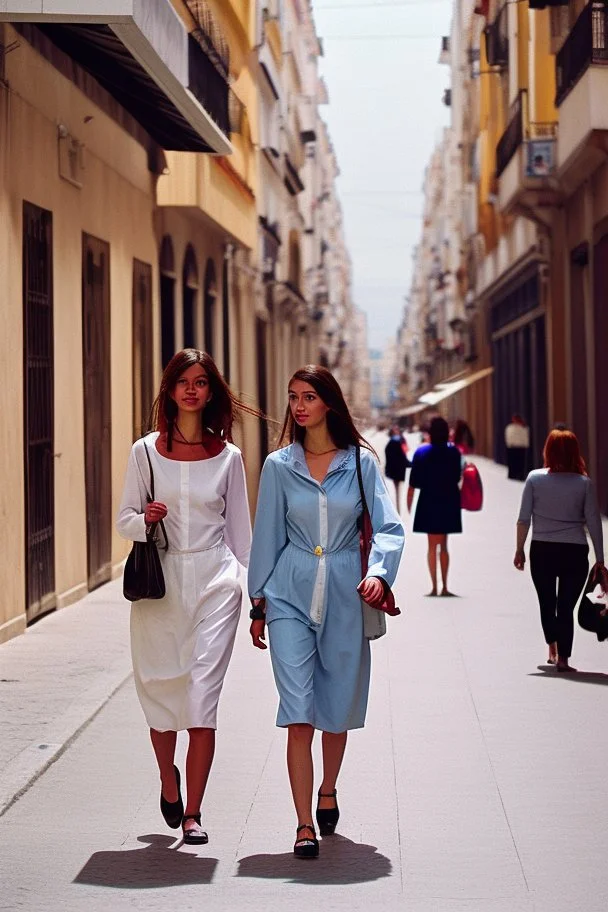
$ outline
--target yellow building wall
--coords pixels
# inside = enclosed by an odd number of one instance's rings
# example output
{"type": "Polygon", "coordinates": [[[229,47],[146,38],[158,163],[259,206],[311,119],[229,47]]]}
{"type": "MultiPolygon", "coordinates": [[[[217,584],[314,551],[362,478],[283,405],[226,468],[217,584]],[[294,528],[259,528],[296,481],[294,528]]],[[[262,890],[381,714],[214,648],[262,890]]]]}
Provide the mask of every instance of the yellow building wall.
{"type": "Polygon", "coordinates": [[[536,11],[530,15],[530,45],[532,52],[530,70],[530,120],[535,123],[545,123],[558,122],[558,113],[555,103],[556,86],[555,63],[555,58],[551,51],[550,9],[536,11]]]}
{"type": "Polygon", "coordinates": [[[480,123],[479,146],[479,228],[485,240],[486,252],[490,253],[496,246],[498,239],[498,219],[495,208],[490,198],[497,193],[496,174],[496,144],[503,130],[502,97],[501,78],[497,71],[492,71],[487,60],[485,41],[482,36],[480,51],[479,117],[480,123]]]}
{"type": "MultiPolygon", "coordinates": [[[[221,158],[187,153],[167,153],[169,172],[160,179],[158,186],[158,203],[162,206],[194,206],[199,208],[232,238],[251,250],[255,250],[257,239],[257,210],[255,201],[258,191],[258,166],[256,149],[259,137],[257,85],[250,67],[255,31],[255,3],[251,0],[214,0],[209,4],[213,15],[229,45],[231,74],[233,81],[232,90],[245,107],[241,131],[232,133],[233,155],[221,158]]],[[[194,27],[194,21],[179,0],[172,1],[190,28],[194,27]]]]}
{"type": "MultiPolygon", "coordinates": [[[[84,452],[82,328],[82,237],[83,231],[110,243],[113,521],[119,503],[126,459],[132,440],[131,373],[131,313],[133,257],[153,265],[154,312],[157,308],[157,253],[153,222],[154,188],[145,150],[19,37],[19,47],[7,57],[7,77],[10,88],[10,102],[6,107],[1,125],[5,199],[0,199],[0,238],[5,266],[0,354],[0,413],[12,416],[6,425],[0,463],[3,482],[0,492],[0,515],[10,516],[13,533],[7,538],[0,572],[0,640],[4,623],[22,617],[25,609],[23,409],[22,207],[25,200],[53,213],[54,358],[55,530],[56,590],[60,607],[85,593],[87,569],[84,452]],[[57,124],[64,124],[72,134],[86,144],[84,187],[79,190],[59,176],[57,124]]],[[[112,560],[117,566],[126,552],[126,543],[113,534],[112,560]]],[[[9,40],[18,36],[8,29],[9,40]]]]}

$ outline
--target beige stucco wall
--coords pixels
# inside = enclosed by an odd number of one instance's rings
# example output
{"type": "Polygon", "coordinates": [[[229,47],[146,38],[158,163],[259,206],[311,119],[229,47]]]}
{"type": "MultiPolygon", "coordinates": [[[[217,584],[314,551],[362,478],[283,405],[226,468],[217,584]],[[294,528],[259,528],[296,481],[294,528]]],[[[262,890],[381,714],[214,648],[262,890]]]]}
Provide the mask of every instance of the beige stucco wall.
{"type": "MultiPolygon", "coordinates": [[[[0,459],[3,482],[0,505],[1,514],[11,516],[10,559],[6,553],[0,567],[0,627],[11,618],[24,616],[23,452],[22,263],[22,208],[24,199],[53,213],[55,377],[55,525],[56,589],[60,607],[86,591],[87,561],[85,501],[82,336],[82,235],[83,231],[110,243],[112,438],[113,515],[118,505],[126,456],[131,443],[131,313],[133,257],[154,265],[154,307],[156,311],[157,253],[153,221],[154,185],[145,150],[89,100],[20,37],[19,47],[7,57],[7,78],[10,85],[9,113],[3,122],[7,140],[2,139],[5,198],[0,204],[5,216],[0,224],[0,242],[8,268],[2,312],[5,331],[1,333],[2,413],[13,415],[8,427],[12,446],[2,448],[0,459]],[[83,186],[80,190],[59,176],[57,126],[63,123],[72,135],[85,144],[83,186]]],[[[119,564],[125,552],[125,543],[113,534],[112,561],[119,564]]]]}
{"type": "Polygon", "coordinates": [[[203,322],[204,284],[206,266],[209,259],[213,261],[215,268],[217,295],[215,301],[214,322],[213,356],[221,372],[224,368],[223,361],[222,284],[224,249],[224,234],[205,221],[199,211],[177,207],[160,207],[156,215],[156,228],[159,246],[164,236],[170,237],[173,247],[175,263],[175,333],[176,351],[183,347],[183,268],[187,248],[190,244],[195,252],[198,274],[197,312],[195,321],[197,334],[196,345],[204,349],[203,322]]]}
{"type": "Polygon", "coordinates": [[[0,448],[0,515],[3,525],[2,546],[3,556],[0,565],[0,642],[21,632],[25,627],[23,579],[24,565],[23,469],[22,452],[23,428],[22,420],[21,301],[9,292],[15,272],[11,262],[12,250],[9,239],[13,226],[7,197],[9,180],[7,138],[8,134],[9,106],[8,92],[0,83],[0,287],[4,290],[0,306],[0,414],[3,418],[3,444],[0,448]]]}

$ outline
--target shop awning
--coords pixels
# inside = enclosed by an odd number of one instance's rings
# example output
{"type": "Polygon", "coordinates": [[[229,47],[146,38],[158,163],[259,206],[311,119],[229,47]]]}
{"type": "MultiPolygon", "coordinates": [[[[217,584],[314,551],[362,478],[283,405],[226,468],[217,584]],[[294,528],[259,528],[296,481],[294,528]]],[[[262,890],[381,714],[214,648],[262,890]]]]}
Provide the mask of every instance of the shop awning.
{"type": "Polygon", "coordinates": [[[397,418],[403,418],[417,414],[427,409],[432,408],[440,402],[482,379],[491,375],[494,370],[492,366],[470,374],[456,374],[453,379],[438,384],[430,391],[419,397],[419,401],[407,407],[399,412],[397,418]]]}
{"type": "Polygon", "coordinates": [[[422,411],[429,406],[419,402],[402,410],[398,414],[397,418],[404,418],[418,413],[422,411]]]}
{"type": "Polygon", "coordinates": [[[228,86],[202,48],[192,37],[168,0],[146,0],[145,4],[131,0],[97,0],[93,3],[77,3],[59,0],[1,0],[0,5],[0,21],[32,24],[42,29],[52,42],[90,73],[141,125],[165,150],[210,152],[225,155],[233,151],[229,139],[228,86]]]}
{"type": "Polygon", "coordinates": [[[489,367],[450,382],[440,383],[432,390],[421,396],[419,400],[424,406],[431,407],[479,381],[491,375],[494,371],[494,367],[489,367]]]}

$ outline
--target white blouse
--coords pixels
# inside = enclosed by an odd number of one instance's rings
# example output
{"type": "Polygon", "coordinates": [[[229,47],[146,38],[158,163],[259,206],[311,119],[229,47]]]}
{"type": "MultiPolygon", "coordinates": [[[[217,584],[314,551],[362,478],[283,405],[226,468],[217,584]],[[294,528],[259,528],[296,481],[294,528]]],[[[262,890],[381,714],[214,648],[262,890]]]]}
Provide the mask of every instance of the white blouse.
{"type": "Polygon", "coordinates": [[[168,510],[164,523],[169,544],[169,552],[192,553],[209,550],[224,540],[241,565],[248,566],[251,540],[251,526],[244,468],[241,451],[229,442],[218,455],[201,460],[185,461],[171,459],[159,453],[155,446],[160,433],[154,432],[133,444],[128,464],[122,500],[117,520],[117,529],[122,537],[134,541],[146,541],[144,513],[150,490],[150,474],[144,446],[144,440],[151,459],[154,474],[155,500],[164,503],[168,510]]]}

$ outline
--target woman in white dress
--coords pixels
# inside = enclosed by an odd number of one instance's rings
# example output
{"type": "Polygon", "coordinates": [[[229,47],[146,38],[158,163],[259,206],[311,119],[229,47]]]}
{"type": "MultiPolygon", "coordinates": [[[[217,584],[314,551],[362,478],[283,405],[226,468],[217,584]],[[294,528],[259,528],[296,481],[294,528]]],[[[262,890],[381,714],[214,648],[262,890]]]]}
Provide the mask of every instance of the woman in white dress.
{"type": "Polygon", "coordinates": [[[209,840],[201,825],[200,810],[214,754],[217,705],[233,647],[242,599],[240,568],[248,565],[251,531],[243,462],[239,449],[230,442],[233,421],[239,411],[253,412],[235,398],[209,355],[191,348],[177,353],[165,368],[154,412],[154,431],[132,445],[117,525],[120,535],[133,541],[146,541],[146,528],[163,520],[168,542],[168,551],[159,550],[166,587],[164,599],[133,602],[131,612],[131,644],[136,690],[148,724],[161,779],[160,809],[169,827],[183,829],[185,843],[203,844],[209,840]],[[180,774],[173,762],[178,730],[190,733],[186,765],[187,799],[185,810],[180,793],[180,774]],[[150,464],[154,475],[155,501],[147,502],[150,489],[150,464]]]}

